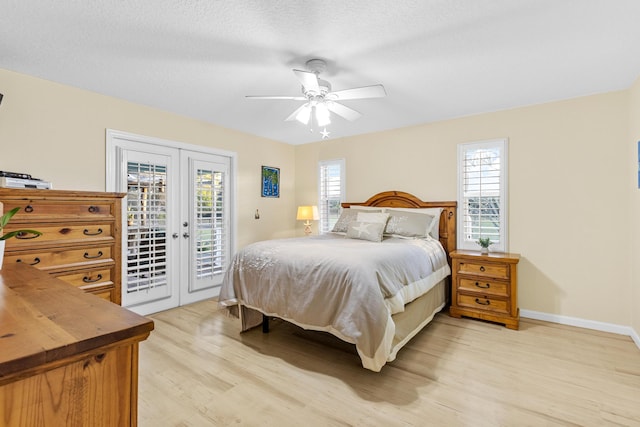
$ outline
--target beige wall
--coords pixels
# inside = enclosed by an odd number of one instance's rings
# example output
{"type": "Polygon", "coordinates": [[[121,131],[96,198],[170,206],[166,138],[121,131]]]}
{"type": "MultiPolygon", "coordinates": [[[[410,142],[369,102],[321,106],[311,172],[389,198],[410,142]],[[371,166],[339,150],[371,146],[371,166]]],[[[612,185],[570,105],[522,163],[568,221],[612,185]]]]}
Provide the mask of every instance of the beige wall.
{"type": "Polygon", "coordinates": [[[631,299],[633,308],[632,313],[632,326],[637,336],[640,336],[640,190],[638,187],[639,156],[638,149],[638,143],[640,140],[640,77],[630,89],[630,102],[629,115],[630,133],[628,141],[631,174],[630,181],[631,194],[630,196],[631,210],[630,208],[631,218],[630,230],[632,237],[631,262],[632,270],[632,292],[631,299]]]}
{"type": "Polygon", "coordinates": [[[106,128],[181,142],[237,152],[237,165],[238,248],[252,241],[293,235],[295,231],[294,179],[295,173],[294,148],[290,145],[272,141],[113,98],[32,77],[0,69],[0,91],[5,95],[0,110],[0,170],[23,172],[53,182],[56,189],[105,191],[105,132],[106,128]],[[281,198],[274,199],[260,198],[260,179],[261,165],[281,167],[281,198]],[[260,210],[261,220],[254,220],[255,209],[260,210]]]}
{"type": "Polygon", "coordinates": [[[456,144],[499,137],[509,137],[510,165],[510,250],[523,254],[520,269],[520,308],[630,326],[640,332],[640,224],[635,220],[640,212],[640,190],[635,189],[636,142],[640,137],[640,122],[632,119],[640,116],[640,81],[631,90],[470,117],[349,138],[331,140],[295,147],[237,132],[143,106],[0,69],[0,90],[5,96],[0,109],[0,170],[27,172],[53,182],[57,189],[105,190],[105,129],[112,129],[236,152],[238,161],[238,248],[257,240],[300,234],[302,229],[295,219],[295,205],[314,203],[317,199],[317,161],[345,157],[347,166],[347,200],[361,202],[376,192],[396,189],[410,192],[426,200],[456,200],[456,144]],[[260,165],[281,167],[282,186],[280,199],[260,198],[260,165]],[[260,209],[261,220],[253,220],[255,209],[260,209]]]}
{"type": "Polygon", "coordinates": [[[296,200],[317,200],[316,171],[318,160],[345,158],[347,171],[347,201],[363,201],[374,193],[387,190],[401,190],[410,192],[425,200],[456,200],[456,157],[457,143],[507,137],[509,142],[509,249],[522,255],[519,271],[519,306],[523,309],[629,326],[632,318],[630,230],[628,119],[628,91],[617,92],[475,116],[343,139],[334,139],[296,147],[296,200]]]}

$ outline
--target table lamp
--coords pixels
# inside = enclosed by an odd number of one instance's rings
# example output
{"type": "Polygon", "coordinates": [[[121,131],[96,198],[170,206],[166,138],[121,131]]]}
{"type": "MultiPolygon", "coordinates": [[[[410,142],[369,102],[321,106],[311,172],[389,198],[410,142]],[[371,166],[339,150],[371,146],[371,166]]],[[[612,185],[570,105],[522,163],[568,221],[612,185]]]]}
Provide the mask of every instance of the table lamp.
{"type": "Polygon", "coordinates": [[[311,225],[310,220],[318,220],[319,218],[318,210],[317,206],[299,206],[297,212],[297,220],[303,220],[305,221],[304,225],[305,227],[304,231],[307,236],[311,234],[312,230],[311,229],[311,225]]]}

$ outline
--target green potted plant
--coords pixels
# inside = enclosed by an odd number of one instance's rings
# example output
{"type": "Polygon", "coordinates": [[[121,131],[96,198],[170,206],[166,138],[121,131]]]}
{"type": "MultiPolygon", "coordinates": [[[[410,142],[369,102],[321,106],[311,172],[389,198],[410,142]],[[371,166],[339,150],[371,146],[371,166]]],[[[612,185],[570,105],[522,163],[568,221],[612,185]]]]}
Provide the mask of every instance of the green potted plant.
{"type": "Polygon", "coordinates": [[[484,254],[488,254],[489,250],[489,246],[495,243],[491,241],[489,237],[480,237],[476,242],[481,248],[481,253],[484,254]]]}
{"type": "MultiPolygon", "coordinates": [[[[38,236],[42,234],[41,232],[34,230],[25,229],[21,230],[15,230],[10,232],[4,233],[4,227],[8,224],[10,220],[20,209],[20,207],[16,207],[10,211],[0,216],[0,269],[2,268],[3,258],[4,258],[5,242],[8,239],[14,237],[23,233],[33,234],[38,236]]],[[[1,203],[0,208],[1,210],[1,203]]]]}

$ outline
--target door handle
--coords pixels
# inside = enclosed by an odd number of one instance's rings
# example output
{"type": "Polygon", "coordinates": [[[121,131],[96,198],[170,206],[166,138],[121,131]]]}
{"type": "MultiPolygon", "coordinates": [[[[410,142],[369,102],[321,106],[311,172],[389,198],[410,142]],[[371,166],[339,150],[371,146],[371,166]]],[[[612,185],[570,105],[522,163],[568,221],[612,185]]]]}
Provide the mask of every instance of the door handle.
{"type": "Polygon", "coordinates": [[[177,233],[173,233],[172,236],[173,239],[175,239],[179,237],[179,234],[177,233]]]}
{"type": "Polygon", "coordinates": [[[183,233],[183,236],[185,239],[190,237],[189,233],[188,232],[184,232],[186,233],[183,233]]]}

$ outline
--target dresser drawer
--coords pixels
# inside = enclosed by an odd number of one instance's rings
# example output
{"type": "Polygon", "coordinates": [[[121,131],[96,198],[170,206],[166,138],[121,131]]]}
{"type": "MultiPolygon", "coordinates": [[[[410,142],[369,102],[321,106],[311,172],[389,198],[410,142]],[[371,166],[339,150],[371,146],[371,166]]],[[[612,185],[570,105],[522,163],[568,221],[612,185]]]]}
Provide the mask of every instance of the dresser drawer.
{"type": "Polygon", "coordinates": [[[508,301],[500,299],[488,298],[481,296],[461,294],[457,294],[457,306],[464,307],[495,313],[500,313],[509,314],[509,306],[508,301]]]}
{"type": "Polygon", "coordinates": [[[37,200],[3,200],[4,206],[4,210],[8,211],[16,207],[20,207],[20,209],[12,219],[12,221],[32,221],[63,220],[67,221],[71,219],[106,218],[114,218],[113,204],[106,201],[100,201],[96,200],[94,204],[89,201],[81,201],[77,202],[73,201],[37,200]]]}
{"type": "Polygon", "coordinates": [[[116,291],[114,287],[110,289],[86,290],[86,292],[94,295],[102,299],[112,302],[116,302],[116,291]]]}
{"type": "MultiPolygon", "coordinates": [[[[50,224],[42,225],[36,223],[29,225],[30,229],[38,230],[42,235],[27,234],[19,235],[12,239],[7,240],[6,249],[9,251],[13,249],[18,250],[24,247],[34,245],[42,246],[42,244],[63,244],[69,242],[76,242],[82,244],[82,242],[94,242],[108,240],[114,240],[113,225],[110,223],[92,223],[80,224],[54,225],[50,224]]],[[[25,227],[16,224],[5,227],[5,231],[17,230],[25,227]]]]}
{"type": "Polygon", "coordinates": [[[457,271],[459,274],[480,275],[486,276],[499,279],[509,279],[509,264],[492,263],[477,261],[461,261],[457,263],[457,271]]]}
{"type": "Polygon", "coordinates": [[[111,245],[81,248],[59,249],[37,251],[33,251],[23,254],[5,254],[4,263],[23,262],[43,270],[71,266],[78,266],[84,264],[90,265],[97,263],[113,262],[112,253],[113,249],[111,245]]]}
{"type": "Polygon", "coordinates": [[[113,285],[112,276],[113,276],[112,267],[104,267],[102,268],[85,269],[77,271],[67,271],[59,273],[52,273],[53,276],[73,285],[85,289],[113,285]]]}
{"type": "Polygon", "coordinates": [[[507,282],[502,282],[490,280],[481,280],[484,278],[464,278],[458,277],[457,283],[458,291],[462,291],[478,293],[483,295],[487,295],[503,297],[509,297],[509,288],[510,284],[507,282]]]}

